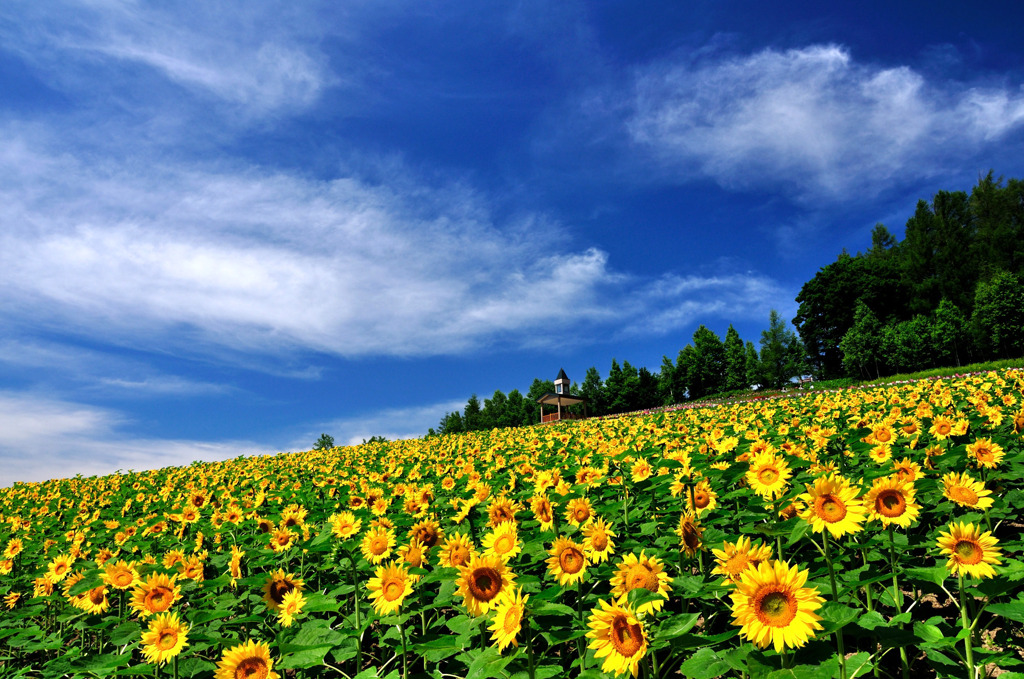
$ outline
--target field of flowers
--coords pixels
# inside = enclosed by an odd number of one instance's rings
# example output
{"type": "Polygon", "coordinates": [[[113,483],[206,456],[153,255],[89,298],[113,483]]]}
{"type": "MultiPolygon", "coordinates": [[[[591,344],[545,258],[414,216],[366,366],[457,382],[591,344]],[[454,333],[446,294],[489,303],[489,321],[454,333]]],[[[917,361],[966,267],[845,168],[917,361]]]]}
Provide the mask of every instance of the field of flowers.
{"type": "Polygon", "coordinates": [[[513,677],[527,679],[573,676],[718,677],[1022,677],[1024,637],[1024,517],[1024,370],[653,414],[306,452],[92,478],[73,478],[0,490],[0,676],[140,676],[241,678],[305,677],[513,677]]]}

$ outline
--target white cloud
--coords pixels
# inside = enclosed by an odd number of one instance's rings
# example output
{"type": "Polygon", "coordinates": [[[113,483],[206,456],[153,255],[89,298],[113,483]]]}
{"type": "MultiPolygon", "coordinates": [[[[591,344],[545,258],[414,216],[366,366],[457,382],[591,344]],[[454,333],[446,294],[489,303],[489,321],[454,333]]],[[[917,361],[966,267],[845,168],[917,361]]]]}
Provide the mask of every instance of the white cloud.
{"type": "Polygon", "coordinates": [[[53,83],[68,90],[105,86],[114,71],[130,74],[132,68],[144,67],[159,77],[232,106],[236,116],[259,117],[276,112],[302,110],[316,101],[323,89],[340,81],[327,68],[326,59],[315,46],[326,26],[314,12],[291,3],[221,2],[182,6],[172,3],[55,1],[43,3],[14,3],[0,9],[0,17],[7,14],[7,26],[0,22],[0,34],[8,50],[15,51],[53,83]]]}
{"type": "Polygon", "coordinates": [[[178,349],[196,344],[263,353],[298,347],[347,356],[370,354],[423,355],[459,353],[498,339],[552,325],[594,322],[614,316],[599,293],[618,278],[608,270],[606,254],[595,250],[553,254],[546,233],[561,229],[538,218],[526,224],[494,225],[483,200],[460,186],[427,187],[397,176],[388,184],[372,186],[354,178],[320,181],[247,169],[214,170],[201,167],[91,165],[71,155],[46,152],[45,144],[12,130],[0,131],[0,220],[8,227],[0,234],[0,314],[31,326],[43,324],[103,339],[176,339],[178,349]]]}
{"type": "Polygon", "coordinates": [[[974,155],[979,145],[999,139],[1024,124],[1024,91],[1018,88],[928,82],[921,74],[906,66],[886,67],[856,62],[847,50],[837,45],[815,45],[786,51],[767,49],[755,54],[716,60],[656,62],[636,74],[633,109],[626,124],[631,140],[664,165],[669,173],[685,178],[705,175],[728,187],[780,186],[800,197],[823,196],[840,197],[851,190],[879,191],[901,176],[922,177],[942,170],[945,164],[974,155]]]}
{"type": "Polygon", "coordinates": [[[0,486],[7,486],[17,481],[38,481],[82,475],[102,475],[130,469],[139,470],[186,465],[196,460],[207,461],[225,460],[239,455],[266,454],[275,452],[257,444],[241,441],[215,442],[152,439],[124,436],[118,431],[127,423],[118,412],[87,405],[10,391],[0,391],[0,486]]]}

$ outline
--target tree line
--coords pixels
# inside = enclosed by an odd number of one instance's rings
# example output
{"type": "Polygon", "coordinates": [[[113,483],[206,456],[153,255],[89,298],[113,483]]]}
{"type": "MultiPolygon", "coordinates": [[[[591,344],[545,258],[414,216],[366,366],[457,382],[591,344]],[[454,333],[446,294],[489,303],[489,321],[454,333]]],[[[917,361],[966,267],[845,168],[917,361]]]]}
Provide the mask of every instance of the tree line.
{"type": "MultiPolygon", "coordinates": [[[[744,342],[731,324],[724,340],[703,324],[694,333],[692,343],[680,350],[675,361],[664,355],[659,373],[613,358],[608,375],[604,380],[596,367],[589,367],[581,384],[572,382],[568,393],[586,398],[586,414],[596,416],[655,408],[733,390],[746,390],[755,385],[778,389],[806,371],[805,352],[799,339],[776,310],[771,310],[769,328],[761,333],[760,350],[750,341],[744,342]]],[[[535,378],[525,396],[517,388],[505,395],[500,389],[481,403],[476,393],[471,396],[463,410],[445,413],[436,430],[431,428],[428,435],[530,425],[540,421],[538,398],[554,391],[554,381],[535,378]]],[[[568,412],[583,414],[583,404],[568,407],[568,412]]]]}
{"type": "MultiPolygon", "coordinates": [[[[573,383],[569,392],[588,398],[587,414],[600,415],[646,409],[755,387],[782,388],[798,375],[813,375],[814,379],[866,378],[1024,355],[1024,180],[995,178],[991,171],[968,192],[938,191],[930,202],[920,199],[900,241],[883,223],[873,227],[870,249],[851,256],[846,250],[803,285],[796,299],[800,307],[792,323],[796,334],[774,309],[758,346],[742,340],[731,324],[723,340],[702,324],[674,361],[665,355],[658,373],[613,359],[607,378],[603,379],[595,366],[588,369],[582,384],[573,383]]],[[[552,380],[534,380],[525,396],[515,388],[507,395],[499,390],[481,403],[474,393],[461,412],[446,413],[433,434],[528,425],[540,421],[538,397],[555,390],[552,380]]]]}
{"type": "Polygon", "coordinates": [[[845,251],[804,285],[796,299],[800,306],[793,322],[806,348],[813,374],[821,380],[840,377],[873,378],[885,375],[1024,355],[1024,288],[1020,282],[1024,267],[1024,181],[995,179],[990,171],[968,192],[938,191],[930,202],[920,200],[912,217],[906,223],[902,242],[881,223],[874,227],[870,249],[852,256],[845,251]]]}

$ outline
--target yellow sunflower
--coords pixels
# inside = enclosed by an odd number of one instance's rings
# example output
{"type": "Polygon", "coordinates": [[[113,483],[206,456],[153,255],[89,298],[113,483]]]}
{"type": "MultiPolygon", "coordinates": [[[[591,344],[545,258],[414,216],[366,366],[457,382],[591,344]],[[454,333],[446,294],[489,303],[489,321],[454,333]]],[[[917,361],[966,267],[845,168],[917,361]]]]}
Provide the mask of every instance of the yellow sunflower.
{"type": "Polygon", "coordinates": [[[362,520],[358,518],[351,512],[347,511],[333,514],[329,519],[331,526],[333,535],[340,539],[346,539],[356,534],[361,529],[362,520]]]}
{"type": "Polygon", "coordinates": [[[514,522],[516,513],[523,508],[520,504],[502,495],[492,499],[488,507],[489,526],[493,528],[504,522],[514,522]]]}
{"type": "Polygon", "coordinates": [[[530,501],[530,505],[535,519],[539,522],[541,531],[552,531],[554,527],[554,510],[557,505],[553,504],[546,496],[541,495],[533,497],[530,501]]]}
{"type": "Polygon", "coordinates": [[[405,598],[412,593],[412,580],[406,568],[393,562],[385,566],[378,566],[373,577],[369,579],[366,586],[371,593],[371,599],[375,609],[379,615],[387,615],[398,612],[405,598]]]}
{"type": "Polygon", "coordinates": [[[294,617],[298,615],[306,603],[306,600],[300,588],[294,588],[287,592],[284,596],[281,604],[277,611],[278,617],[283,627],[290,627],[294,621],[294,617]]]}
{"type": "Polygon", "coordinates": [[[637,614],[642,616],[652,611],[660,611],[668,597],[672,587],[668,584],[669,578],[662,563],[655,557],[647,557],[642,550],[639,557],[634,554],[626,554],[617,566],[616,572],[611,579],[612,595],[617,599],[621,599],[634,589],[643,588],[659,594],[661,598],[645,603],[637,610],[637,614]]]}
{"type": "Polygon", "coordinates": [[[270,655],[270,649],[267,643],[250,640],[242,644],[233,647],[223,652],[222,657],[216,668],[215,679],[280,679],[279,675],[272,670],[273,661],[270,655]]]}
{"type": "Polygon", "coordinates": [[[982,533],[972,523],[949,523],[949,532],[941,532],[937,542],[942,554],[949,556],[946,566],[952,574],[981,578],[991,578],[997,574],[992,566],[1000,564],[1001,549],[997,546],[998,540],[988,531],[982,533]]]}
{"type": "Polygon", "coordinates": [[[47,575],[52,582],[56,583],[61,581],[69,574],[74,563],[74,558],[66,554],[61,554],[54,558],[48,566],[47,575]]]}
{"type": "Polygon", "coordinates": [[[457,533],[447,538],[442,546],[439,556],[439,560],[442,566],[450,568],[458,568],[467,564],[471,558],[476,552],[471,540],[467,534],[457,533]]]}
{"type": "Polygon", "coordinates": [[[475,617],[485,614],[496,605],[497,596],[511,587],[515,576],[507,567],[504,561],[496,556],[481,555],[471,557],[469,564],[460,568],[460,575],[457,581],[459,595],[463,597],[464,604],[469,613],[475,617]]]}
{"type": "Polygon", "coordinates": [[[139,578],[138,572],[135,568],[135,563],[121,560],[116,563],[109,561],[105,564],[101,578],[105,583],[118,590],[126,590],[132,587],[139,578]]]}
{"type": "Polygon", "coordinates": [[[430,519],[424,519],[417,523],[409,530],[408,537],[417,539],[428,550],[443,541],[444,535],[437,521],[430,519]]]}
{"type": "Polygon", "coordinates": [[[741,626],[740,634],[763,649],[772,644],[778,653],[786,647],[801,647],[814,635],[814,631],[823,629],[819,622],[820,616],[815,613],[825,601],[815,588],[805,587],[809,571],[790,565],[783,561],[761,563],[744,571],[731,594],[733,623],[741,626]]]}
{"type": "Polygon", "coordinates": [[[271,536],[269,541],[269,545],[274,552],[283,552],[288,550],[294,545],[295,535],[287,528],[280,528],[272,531],[271,536]]]}
{"type": "Polygon", "coordinates": [[[503,651],[510,643],[518,647],[517,636],[521,629],[526,605],[530,595],[523,595],[521,588],[511,588],[498,596],[495,608],[495,617],[488,629],[492,632],[492,642],[498,646],[499,651],[503,651]]]}
{"type": "Polygon", "coordinates": [[[589,644],[589,648],[595,651],[595,658],[604,660],[601,668],[603,672],[613,672],[617,675],[628,672],[637,677],[639,664],[648,650],[648,636],[641,620],[631,606],[621,600],[611,603],[600,599],[599,606],[593,609],[588,622],[589,631],[586,636],[592,640],[589,644]]]}
{"type": "Polygon", "coordinates": [[[176,583],[177,575],[170,577],[162,573],[155,573],[136,583],[132,593],[131,606],[139,616],[144,618],[151,615],[167,611],[181,596],[180,589],[176,583]]]}
{"type": "Polygon", "coordinates": [[[716,565],[712,573],[724,576],[724,584],[731,584],[739,581],[741,575],[749,566],[757,567],[760,563],[770,560],[772,555],[772,548],[759,542],[755,546],[748,537],[742,536],[735,543],[723,542],[723,550],[711,549],[716,559],[716,565]]]}
{"type": "Polygon", "coordinates": [[[483,537],[482,546],[484,554],[492,554],[498,556],[507,562],[521,552],[521,544],[519,540],[516,522],[507,521],[500,524],[483,537]]]}
{"type": "Polygon", "coordinates": [[[906,529],[917,520],[921,507],[915,500],[915,492],[913,483],[901,480],[899,476],[894,475],[889,477],[876,479],[871,487],[863,498],[863,503],[868,512],[867,521],[880,520],[885,527],[894,524],[906,529]]]}
{"type": "Polygon", "coordinates": [[[286,573],[283,569],[279,569],[270,575],[263,586],[263,598],[266,603],[269,610],[278,611],[283,604],[285,596],[294,589],[302,590],[305,582],[294,574],[286,573]]]}
{"type": "Polygon", "coordinates": [[[569,500],[565,517],[567,521],[574,526],[578,527],[587,523],[593,518],[593,510],[591,504],[587,498],[578,498],[569,500]]]}
{"type": "Polygon", "coordinates": [[[550,556],[546,560],[549,572],[554,576],[560,585],[568,585],[579,581],[585,576],[588,563],[583,546],[579,545],[569,538],[563,536],[557,538],[548,552],[550,556]]]}
{"type": "Polygon", "coordinates": [[[391,555],[396,543],[396,538],[393,530],[378,526],[369,530],[364,534],[361,545],[361,551],[365,559],[376,566],[391,555]]]}
{"type": "Polygon", "coordinates": [[[605,522],[603,518],[599,517],[583,528],[584,538],[584,550],[588,560],[594,563],[601,563],[607,560],[614,551],[615,544],[612,539],[617,534],[612,531],[612,526],[605,522]]]}
{"type": "Polygon", "coordinates": [[[989,439],[982,438],[966,446],[966,450],[970,458],[980,467],[994,468],[1001,462],[1004,456],[1004,452],[1003,448],[989,439]]]}
{"type": "MultiPolygon", "coordinates": [[[[428,565],[429,553],[429,549],[425,547],[413,536],[408,544],[399,548],[398,553],[399,556],[408,568],[424,568],[428,565]]],[[[409,575],[414,581],[418,581],[420,577],[417,573],[409,575]]]]}
{"type": "Polygon", "coordinates": [[[695,556],[699,550],[703,549],[702,539],[703,529],[698,520],[691,510],[681,513],[675,533],[679,537],[681,549],[690,557],[695,556]]]}
{"type": "Polygon", "coordinates": [[[954,423],[950,418],[943,416],[938,416],[933,419],[929,432],[936,440],[945,440],[953,433],[954,423]]]}
{"type": "Polygon", "coordinates": [[[975,480],[969,475],[965,473],[950,472],[942,477],[943,495],[948,499],[960,505],[982,510],[987,509],[993,505],[994,501],[990,496],[992,491],[986,489],[983,483],[975,480]]]}
{"type": "Polygon", "coordinates": [[[751,461],[745,478],[753,491],[763,498],[768,499],[775,499],[783,496],[788,485],[788,480],[793,474],[784,459],[777,457],[772,452],[765,452],[754,457],[751,461]]]}
{"type": "Polygon", "coordinates": [[[865,509],[862,501],[857,498],[858,489],[850,484],[848,480],[839,475],[831,474],[829,476],[816,478],[813,484],[806,484],[807,492],[799,497],[806,504],[800,516],[811,525],[814,532],[821,532],[826,528],[833,537],[837,538],[848,533],[859,532],[866,517],[865,509]]]}
{"type": "Polygon", "coordinates": [[[187,645],[187,635],[188,629],[178,617],[177,613],[162,613],[157,615],[151,620],[147,631],[141,635],[142,651],[147,663],[164,664],[183,650],[187,645]]]}
{"type": "Polygon", "coordinates": [[[702,479],[691,489],[684,490],[687,510],[695,511],[698,517],[717,508],[717,495],[712,489],[707,479],[702,479]]]}

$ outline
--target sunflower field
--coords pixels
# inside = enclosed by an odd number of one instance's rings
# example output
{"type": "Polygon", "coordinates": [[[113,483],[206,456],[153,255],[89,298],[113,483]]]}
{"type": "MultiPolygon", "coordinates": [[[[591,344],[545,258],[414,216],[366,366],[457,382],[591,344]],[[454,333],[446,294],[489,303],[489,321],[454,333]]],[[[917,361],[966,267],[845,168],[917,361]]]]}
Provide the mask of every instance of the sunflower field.
{"type": "Polygon", "coordinates": [[[721,677],[1024,677],[1024,519],[1024,371],[1009,371],[619,417],[206,463],[168,469],[15,485],[0,492],[0,677],[157,676],[267,679],[277,677],[399,677],[544,679],[567,676],[721,677]]]}

